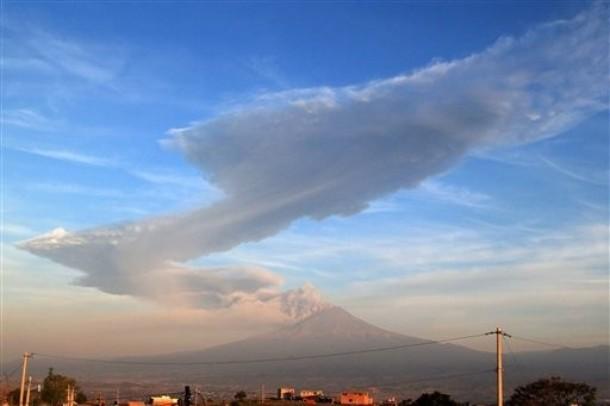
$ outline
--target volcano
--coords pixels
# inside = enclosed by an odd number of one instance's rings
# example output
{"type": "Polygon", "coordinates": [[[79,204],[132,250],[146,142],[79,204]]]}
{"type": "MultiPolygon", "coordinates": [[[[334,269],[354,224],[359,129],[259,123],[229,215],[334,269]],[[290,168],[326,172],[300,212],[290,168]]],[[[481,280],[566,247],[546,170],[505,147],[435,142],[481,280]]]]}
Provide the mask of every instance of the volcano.
{"type": "MultiPolygon", "coordinates": [[[[387,396],[412,397],[426,391],[438,390],[447,392],[464,400],[483,402],[493,400],[495,391],[495,354],[470,349],[454,343],[441,343],[391,332],[372,325],[337,306],[325,305],[318,311],[300,321],[272,332],[201,350],[142,357],[123,358],[102,366],[72,362],[54,363],[57,369],[85,377],[90,382],[112,381],[117,382],[126,381],[150,384],[154,389],[190,384],[202,387],[213,396],[229,396],[242,389],[258,393],[261,385],[270,388],[289,386],[298,388],[321,389],[332,395],[349,388],[368,390],[378,397],[387,396]]],[[[508,394],[516,386],[541,377],[556,375],[576,381],[584,381],[597,387],[601,395],[608,396],[608,345],[587,348],[519,353],[517,357],[509,353],[505,358],[505,386],[508,394]]]]}

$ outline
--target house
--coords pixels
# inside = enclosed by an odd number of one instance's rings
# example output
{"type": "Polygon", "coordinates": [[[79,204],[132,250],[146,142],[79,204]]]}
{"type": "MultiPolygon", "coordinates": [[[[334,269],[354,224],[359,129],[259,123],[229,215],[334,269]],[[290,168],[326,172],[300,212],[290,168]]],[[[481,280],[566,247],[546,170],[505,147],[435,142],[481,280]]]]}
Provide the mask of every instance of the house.
{"type": "Polygon", "coordinates": [[[381,406],[396,406],[398,403],[395,397],[391,397],[386,399],[381,403],[381,406]]]}
{"type": "Polygon", "coordinates": [[[162,396],[156,396],[150,397],[147,403],[148,405],[153,406],[174,406],[178,404],[178,399],[176,398],[171,398],[170,396],[164,395],[160,395],[162,396]]]}
{"type": "Polygon", "coordinates": [[[280,387],[277,391],[277,398],[280,400],[292,400],[295,396],[295,390],[294,388],[286,387],[280,387]]]}
{"type": "Polygon", "coordinates": [[[360,405],[358,406],[373,405],[373,400],[372,396],[370,396],[368,392],[343,392],[340,396],[339,403],[342,405],[360,405]]]}
{"type": "Polygon", "coordinates": [[[323,396],[324,394],[322,390],[302,390],[299,392],[299,396],[303,399],[313,398],[317,398],[323,396]]]}

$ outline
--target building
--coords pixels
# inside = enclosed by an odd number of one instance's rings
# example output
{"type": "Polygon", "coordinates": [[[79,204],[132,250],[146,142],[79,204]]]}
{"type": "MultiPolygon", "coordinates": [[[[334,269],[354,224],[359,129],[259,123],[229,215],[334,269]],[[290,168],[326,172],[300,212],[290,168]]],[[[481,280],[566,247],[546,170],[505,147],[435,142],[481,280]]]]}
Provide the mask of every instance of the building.
{"type": "Polygon", "coordinates": [[[154,396],[149,398],[148,405],[153,406],[174,406],[178,404],[178,399],[176,398],[171,398],[170,396],[164,395],[160,395],[162,396],[154,396]]]}
{"type": "Polygon", "coordinates": [[[368,405],[373,405],[373,400],[372,396],[370,396],[368,392],[343,392],[340,396],[339,403],[342,405],[357,405],[361,406],[368,405]]]}
{"type": "Polygon", "coordinates": [[[280,400],[292,400],[295,396],[295,390],[294,388],[286,387],[280,387],[277,391],[277,398],[280,400]]]}
{"type": "Polygon", "coordinates": [[[395,397],[391,397],[386,399],[381,403],[381,406],[396,406],[398,403],[395,397]]]}
{"type": "Polygon", "coordinates": [[[299,396],[303,399],[313,398],[317,398],[323,396],[324,396],[324,394],[322,390],[302,390],[299,392],[299,396]]]}

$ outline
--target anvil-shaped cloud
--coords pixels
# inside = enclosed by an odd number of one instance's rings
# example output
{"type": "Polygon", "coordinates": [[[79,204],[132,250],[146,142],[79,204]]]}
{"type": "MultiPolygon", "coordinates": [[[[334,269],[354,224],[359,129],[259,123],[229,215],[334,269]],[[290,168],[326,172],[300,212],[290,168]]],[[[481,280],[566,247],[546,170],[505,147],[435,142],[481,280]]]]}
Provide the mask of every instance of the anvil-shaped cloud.
{"type": "Polygon", "coordinates": [[[188,213],[72,233],[56,232],[22,243],[21,248],[85,273],[78,283],[112,293],[162,300],[183,298],[190,305],[206,307],[228,306],[240,300],[267,300],[276,297],[281,278],[261,268],[191,269],[178,263],[274,235],[302,216],[320,220],[333,215],[348,216],[362,211],[373,200],[404,188],[415,187],[426,178],[446,171],[471,151],[503,145],[516,145],[552,137],[586,117],[608,108],[608,6],[599,2],[572,19],[543,24],[519,38],[501,38],[488,49],[460,60],[435,63],[412,73],[352,86],[302,89],[264,95],[235,110],[187,128],[171,131],[167,142],[181,150],[206,178],[225,192],[224,200],[188,213]]]}

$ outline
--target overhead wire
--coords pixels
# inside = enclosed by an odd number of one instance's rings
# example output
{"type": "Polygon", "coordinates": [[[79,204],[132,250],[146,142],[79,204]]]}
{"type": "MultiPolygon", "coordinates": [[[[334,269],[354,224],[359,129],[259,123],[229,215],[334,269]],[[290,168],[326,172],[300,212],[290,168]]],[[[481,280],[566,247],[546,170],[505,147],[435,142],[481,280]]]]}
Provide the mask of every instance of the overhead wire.
{"type": "MultiPolygon", "coordinates": [[[[443,375],[434,375],[426,377],[408,380],[403,380],[391,382],[384,382],[373,384],[361,384],[355,386],[365,388],[383,388],[401,385],[407,385],[417,383],[437,381],[463,377],[479,375],[491,373],[495,373],[495,369],[486,369],[484,370],[472,371],[463,373],[443,375]]],[[[119,400],[140,399],[149,398],[153,396],[170,395],[182,395],[184,391],[180,391],[176,392],[159,392],[136,395],[129,397],[120,397],[119,400]]],[[[245,393],[258,395],[260,392],[256,390],[250,390],[245,393]]],[[[117,399],[110,395],[107,399],[112,400],[117,399]]],[[[265,394],[271,394],[269,392],[265,394]]]]}
{"type": "Polygon", "coordinates": [[[433,340],[387,347],[380,347],[358,350],[354,350],[338,352],[285,357],[275,357],[254,359],[234,360],[202,361],[140,361],[115,359],[113,360],[75,357],[44,353],[31,353],[35,356],[73,361],[123,365],[147,365],[174,366],[195,365],[223,365],[246,364],[274,362],[287,362],[314,359],[319,359],[344,356],[397,350],[429,345],[440,344],[485,336],[485,334],[477,334],[438,340],[433,340]]]}
{"type": "Polygon", "coordinates": [[[443,375],[435,375],[411,380],[390,382],[388,383],[383,383],[372,385],[362,385],[360,386],[375,388],[380,388],[417,383],[449,379],[470,376],[480,375],[490,373],[492,372],[495,373],[495,369],[484,369],[486,370],[481,370],[462,373],[457,374],[443,375]]]}
{"type": "Polygon", "coordinates": [[[22,365],[18,364],[10,371],[12,372],[4,373],[3,376],[7,379],[8,379],[14,375],[18,370],[21,366],[22,365]]]}
{"type": "Polygon", "coordinates": [[[543,341],[536,339],[534,339],[523,337],[513,335],[512,338],[518,340],[522,341],[541,345],[549,347],[561,348],[566,349],[573,349],[573,347],[570,347],[565,345],[543,341]]]}
{"type": "Polygon", "coordinates": [[[523,371],[524,367],[517,356],[518,355],[514,352],[510,343],[510,338],[506,337],[503,337],[503,340],[507,347],[509,351],[510,358],[512,359],[512,365],[509,364],[508,366],[514,366],[519,369],[523,371]]]}
{"type": "MultiPolygon", "coordinates": [[[[61,355],[42,353],[33,353],[35,356],[81,362],[90,362],[106,364],[133,365],[173,365],[177,366],[188,365],[226,365],[292,361],[327,358],[396,350],[451,342],[486,336],[485,333],[456,337],[439,340],[432,340],[400,345],[329,353],[313,354],[298,356],[234,360],[198,361],[189,361],[185,362],[175,361],[141,361],[114,359],[116,360],[73,357],[61,355]]],[[[371,385],[358,385],[366,387],[388,387],[400,385],[404,385],[478,375],[495,372],[495,368],[455,374],[431,376],[409,380],[404,380],[392,382],[383,382],[371,385]]],[[[558,348],[571,348],[564,345],[513,335],[512,339],[558,348]]],[[[515,366],[522,367],[508,339],[503,337],[515,366]]],[[[177,394],[176,391],[170,394],[177,394]]],[[[16,371],[12,371],[9,376],[16,371]]]]}
{"type": "Polygon", "coordinates": [[[4,379],[5,383],[8,384],[11,382],[11,379],[14,374],[18,371],[21,366],[22,365],[16,365],[10,372],[2,374],[2,379],[4,379]]]}

